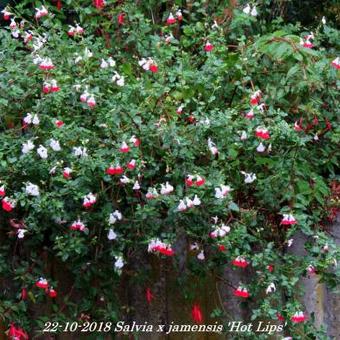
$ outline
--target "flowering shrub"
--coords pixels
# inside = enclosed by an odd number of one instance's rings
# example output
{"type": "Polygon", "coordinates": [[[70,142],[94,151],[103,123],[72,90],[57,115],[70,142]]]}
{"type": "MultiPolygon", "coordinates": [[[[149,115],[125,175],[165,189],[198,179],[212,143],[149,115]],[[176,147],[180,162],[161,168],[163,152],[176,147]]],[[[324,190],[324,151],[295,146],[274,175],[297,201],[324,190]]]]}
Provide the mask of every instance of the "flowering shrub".
{"type": "MultiPolygon", "coordinates": [[[[229,288],[242,301],[252,301],[252,319],[287,320],[287,332],[296,339],[316,336],[317,332],[298,297],[298,279],[304,276],[315,275],[334,288],[338,281],[338,271],[335,266],[339,251],[327,232],[327,219],[337,200],[330,201],[329,181],[334,180],[339,153],[338,101],[339,32],[326,22],[315,24],[312,33],[299,26],[276,20],[267,23],[261,16],[266,7],[245,4],[230,8],[226,16],[223,6],[196,1],[183,8],[168,3],[166,11],[155,0],[136,5],[134,1],[67,1],[52,4],[24,1],[15,8],[6,8],[3,12],[7,25],[0,32],[2,46],[0,87],[1,137],[0,151],[1,239],[0,273],[3,278],[0,311],[6,329],[24,339],[26,333],[41,330],[46,320],[65,321],[87,315],[94,320],[117,320],[124,315],[116,288],[132,260],[132,254],[140,251],[149,259],[158,257],[159,261],[171,261],[175,268],[179,254],[175,244],[179,233],[185,233],[190,253],[189,275],[198,276],[230,266],[239,272],[250,266],[254,271],[253,283],[229,288]],[[297,257],[288,252],[297,230],[309,236],[306,257],[297,257]],[[57,261],[72,282],[71,292],[58,292],[63,285],[51,264],[57,261]],[[29,316],[36,306],[52,305],[48,312],[40,312],[38,319],[29,316]]],[[[140,285],[146,286],[146,299],[151,304],[157,297],[152,293],[146,269],[140,268],[140,285]]],[[[200,296],[193,296],[191,316],[200,324],[205,318],[198,302],[200,296]]]]}

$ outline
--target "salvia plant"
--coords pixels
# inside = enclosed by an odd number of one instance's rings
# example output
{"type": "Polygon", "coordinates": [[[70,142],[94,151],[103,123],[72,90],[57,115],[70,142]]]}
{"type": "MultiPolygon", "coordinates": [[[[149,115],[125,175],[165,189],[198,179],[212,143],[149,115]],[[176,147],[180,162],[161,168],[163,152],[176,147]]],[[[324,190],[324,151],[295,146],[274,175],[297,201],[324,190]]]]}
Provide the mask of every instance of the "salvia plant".
{"type": "MultiPolygon", "coordinates": [[[[8,337],[26,339],[28,334],[40,334],[45,321],[89,320],[121,320],[129,312],[121,302],[119,293],[124,275],[144,287],[146,304],[153,304],[159,298],[152,287],[158,275],[150,272],[150,266],[132,267],[137,256],[176,273],[183,250],[178,247],[178,238],[184,239],[187,267],[174,288],[179,299],[193,307],[188,312],[188,322],[203,323],[213,311],[201,309],[200,298],[191,285],[210,275],[221,274],[226,266],[238,272],[251,270],[251,280],[229,287],[230,291],[249,311],[252,320],[276,320],[285,323],[285,336],[297,339],[321,339],[325,333],[316,329],[301,300],[300,278],[316,277],[333,289],[339,281],[339,252],[328,230],[328,224],[334,220],[338,202],[334,192],[339,155],[339,31],[324,17],[307,28],[297,23],[285,23],[279,18],[268,20],[266,1],[243,3],[216,1],[66,1],[23,1],[2,11],[4,25],[0,31],[0,130],[0,222],[1,324],[8,337]],[[290,250],[298,233],[307,236],[303,257],[293,254],[290,250]]],[[[218,305],[214,313],[223,320],[223,307],[218,305]]],[[[249,338],[267,338],[250,332],[249,338]]]]}

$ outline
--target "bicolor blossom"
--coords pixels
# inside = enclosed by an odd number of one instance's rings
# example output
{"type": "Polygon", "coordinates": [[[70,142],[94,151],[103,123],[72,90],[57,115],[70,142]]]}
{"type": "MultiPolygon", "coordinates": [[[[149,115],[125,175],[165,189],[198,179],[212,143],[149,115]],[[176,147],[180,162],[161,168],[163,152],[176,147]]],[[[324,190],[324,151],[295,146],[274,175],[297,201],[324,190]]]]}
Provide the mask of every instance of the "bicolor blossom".
{"type": "Polygon", "coordinates": [[[54,69],[55,67],[51,59],[49,58],[45,58],[44,60],[43,58],[39,65],[39,68],[42,70],[46,71],[54,69]]]}
{"type": "Polygon", "coordinates": [[[233,265],[237,267],[244,268],[246,268],[248,265],[249,264],[243,256],[237,256],[232,262],[233,265]]]}
{"type": "Polygon", "coordinates": [[[40,18],[45,16],[48,15],[48,10],[43,6],[39,7],[41,8],[36,8],[35,18],[37,19],[41,19],[40,18]]]}
{"type": "Polygon", "coordinates": [[[249,297],[249,293],[247,289],[243,287],[239,286],[236,290],[233,291],[235,292],[233,292],[235,296],[240,297],[247,298],[249,297]]]}
{"type": "Polygon", "coordinates": [[[172,15],[174,14],[170,13],[166,21],[167,24],[170,25],[176,23],[176,18],[172,15]]]}
{"type": "Polygon", "coordinates": [[[260,101],[262,96],[262,92],[259,90],[256,91],[251,95],[250,100],[250,104],[254,106],[258,105],[260,101]]]}
{"type": "Polygon", "coordinates": [[[27,194],[31,196],[38,196],[40,195],[39,188],[38,186],[29,182],[26,185],[25,190],[26,194],[27,194]]]}
{"type": "Polygon", "coordinates": [[[207,52],[209,52],[213,50],[214,47],[208,40],[204,46],[204,50],[207,52]]]}
{"type": "Polygon", "coordinates": [[[16,205],[16,201],[13,199],[8,197],[4,197],[2,200],[2,206],[3,210],[7,212],[11,212],[15,207],[16,205]]]}
{"type": "Polygon", "coordinates": [[[118,163],[117,165],[113,166],[112,165],[107,168],[106,170],[106,174],[111,175],[119,175],[123,174],[124,170],[118,163]]]}
{"type": "Polygon", "coordinates": [[[76,221],[74,221],[70,227],[70,229],[76,231],[76,230],[80,231],[84,231],[86,228],[83,222],[82,223],[79,219],[76,221]]]}
{"type": "Polygon", "coordinates": [[[252,109],[245,114],[245,118],[250,119],[254,118],[254,114],[255,116],[253,109],[252,109]]]}
{"type": "Polygon", "coordinates": [[[260,127],[257,127],[255,133],[256,137],[266,140],[270,138],[270,135],[268,129],[260,127]]]}
{"type": "Polygon", "coordinates": [[[122,153],[126,153],[130,151],[130,147],[128,146],[126,142],[122,142],[122,143],[119,149],[122,153]]]}
{"type": "Polygon", "coordinates": [[[209,236],[212,238],[224,237],[225,236],[230,232],[230,227],[223,223],[219,226],[213,226],[214,230],[211,232],[210,232],[209,236]]]}
{"type": "Polygon", "coordinates": [[[301,37],[300,41],[300,45],[306,48],[313,48],[314,45],[313,44],[311,41],[312,40],[314,40],[314,34],[312,33],[308,35],[303,40],[301,37]]]}
{"type": "Polygon", "coordinates": [[[149,199],[153,199],[158,197],[159,195],[156,189],[154,188],[148,188],[148,192],[146,194],[146,198],[149,199]]]}
{"type": "Polygon", "coordinates": [[[14,15],[10,12],[9,12],[6,8],[1,11],[1,12],[3,15],[3,19],[6,21],[10,20],[10,16],[14,15]]]}
{"type": "Polygon", "coordinates": [[[183,15],[181,10],[179,9],[178,9],[175,14],[177,18],[178,21],[182,21],[183,19],[183,15]]]}
{"type": "Polygon", "coordinates": [[[70,179],[71,177],[72,169],[68,167],[65,167],[63,170],[63,177],[66,179],[70,179]]]}
{"type": "Polygon", "coordinates": [[[220,186],[215,188],[215,198],[222,199],[227,196],[232,189],[231,188],[229,185],[220,185],[220,186]]]}
{"type": "Polygon", "coordinates": [[[157,253],[155,252],[168,256],[173,256],[174,254],[174,252],[170,244],[165,243],[161,241],[158,239],[153,239],[149,242],[148,247],[148,252],[157,253]]]}
{"type": "Polygon", "coordinates": [[[212,141],[209,137],[208,139],[208,147],[210,151],[213,154],[211,155],[216,155],[218,154],[218,150],[215,143],[213,142],[212,141]]]}
{"type": "Polygon", "coordinates": [[[150,58],[142,58],[138,63],[143,69],[147,71],[149,70],[154,73],[156,73],[158,71],[158,67],[156,63],[153,59],[149,57],[150,58]]]}
{"type": "Polygon", "coordinates": [[[334,59],[331,63],[332,67],[333,67],[338,70],[340,69],[340,58],[338,57],[334,59]]]}
{"type": "Polygon", "coordinates": [[[283,219],[282,219],[280,224],[285,225],[293,225],[297,223],[296,219],[295,218],[292,214],[283,214],[283,219]]]}
{"type": "Polygon", "coordinates": [[[139,147],[141,143],[139,139],[134,135],[129,139],[129,141],[131,144],[132,142],[135,147],[139,147]]]}
{"type": "Polygon", "coordinates": [[[127,168],[131,170],[135,169],[136,165],[136,161],[137,160],[133,159],[127,164],[127,168]]]}
{"type": "Polygon", "coordinates": [[[84,33],[84,29],[80,26],[79,27],[79,23],[78,25],[77,23],[75,27],[71,25],[69,25],[68,35],[71,37],[79,35],[82,35],[84,33]]]}
{"type": "Polygon", "coordinates": [[[195,186],[199,187],[205,184],[205,179],[199,175],[188,175],[186,178],[185,182],[187,186],[192,187],[190,186],[195,186]]]}
{"type": "Polygon", "coordinates": [[[96,196],[97,195],[95,195],[90,192],[90,193],[84,196],[83,201],[83,207],[88,208],[92,207],[96,202],[97,201],[96,196]]]}
{"type": "Polygon", "coordinates": [[[296,312],[291,318],[292,322],[296,323],[300,323],[305,321],[306,319],[306,317],[302,311],[298,311],[300,312],[296,312]]]}
{"type": "Polygon", "coordinates": [[[36,287],[44,289],[48,288],[48,281],[44,278],[40,277],[40,279],[35,283],[36,287]]]}
{"type": "Polygon", "coordinates": [[[0,188],[0,196],[3,196],[1,197],[5,196],[6,192],[5,190],[5,186],[3,185],[1,185],[0,188]]]}

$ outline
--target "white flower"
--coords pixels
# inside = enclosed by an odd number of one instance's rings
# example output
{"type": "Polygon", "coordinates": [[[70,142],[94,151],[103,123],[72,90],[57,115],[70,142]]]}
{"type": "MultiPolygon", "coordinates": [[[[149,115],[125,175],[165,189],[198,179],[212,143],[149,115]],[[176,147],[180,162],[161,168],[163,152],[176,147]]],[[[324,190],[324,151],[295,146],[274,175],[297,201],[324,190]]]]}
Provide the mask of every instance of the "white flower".
{"type": "Polygon", "coordinates": [[[197,259],[202,260],[206,259],[205,258],[204,252],[202,249],[201,252],[197,255],[197,259]]]}
{"type": "Polygon", "coordinates": [[[100,65],[100,67],[104,69],[104,68],[108,68],[109,65],[103,58],[100,65]]]}
{"type": "Polygon", "coordinates": [[[254,6],[250,14],[255,17],[256,15],[257,17],[258,12],[257,14],[256,6],[254,6]]]}
{"type": "Polygon", "coordinates": [[[87,155],[87,148],[85,147],[74,147],[73,150],[75,156],[82,157],[86,157],[87,155]]]}
{"type": "Polygon", "coordinates": [[[215,143],[209,138],[208,141],[208,147],[211,153],[214,155],[218,154],[218,150],[215,143]]]}
{"type": "Polygon", "coordinates": [[[32,120],[32,124],[35,125],[39,125],[40,121],[38,117],[38,115],[34,115],[32,120]]]}
{"type": "Polygon", "coordinates": [[[121,256],[117,256],[119,257],[116,257],[116,261],[115,261],[114,265],[116,269],[121,269],[124,265],[124,261],[122,257],[121,256]]]}
{"type": "Polygon", "coordinates": [[[24,238],[25,231],[26,232],[28,231],[25,229],[18,229],[17,233],[17,237],[20,239],[24,238]]]}
{"type": "Polygon", "coordinates": [[[117,238],[117,234],[115,233],[113,229],[109,229],[109,231],[107,237],[109,240],[115,240],[117,238]]]}
{"type": "Polygon", "coordinates": [[[248,14],[250,13],[251,9],[250,5],[248,3],[247,6],[243,9],[243,13],[248,14]]]}
{"type": "Polygon", "coordinates": [[[266,292],[266,294],[272,293],[276,291],[276,288],[274,282],[273,282],[267,287],[266,292]]]}
{"type": "Polygon", "coordinates": [[[184,201],[185,200],[180,200],[180,202],[177,208],[178,211],[183,211],[187,209],[187,207],[184,201]]]}
{"type": "Polygon", "coordinates": [[[28,141],[25,143],[23,143],[22,148],[22,153],[25,154],[29,153],[31,151],[35,148],[34,143],[33,145],[32,141],[28,140],[30,141],[28,141]]]}
{"type": "Polygon", "coordinates": [[[230,227],[222,223],[222,225],[218,227],[215,228],[210,234],[210,236],[214,238],[219,237],[224,237],[226,234],[230,232],[230,227]]]}
{"type": "Polygon", "coordinates": [[[288,247],[291,247],[294,241],[294,239],[290,239],[287,241],[288,247]]]}
{"type": "Polygon", "coordinates": [[[120,180],[121,183],[126,184],[130,182],[130,180],[125,174],[120,180]]]}
{"type": "Polygon", "coordinates": [[[25,190],[28,195],[34,196],[38,196],[40,195],[39,191],[39,187],[36,185],[29,182],[26,185],[26,186],[25,190]]]}
{"type": "Polygon", "coordinates": [[[326,20],[325,16],[323,16],[321,21],[324,26],[326,24],[326,20]]]}
{"type": "Polygon", "coordinates": [[[61,149],[59,141],[52,139],[51,139],[50,143],[50,147],[55,151],[60,151],[61,149]]]}
{"type": "Polygon", "coordinates": [[[84,53],[84,57],[87,58],[87,59],[92,57],[93,55],[93,54],[86,46],[84,53]]]}
{"type": "Polygon", "coordinates": [[[116,63],[113,59],[112,57],[109,57],[107,61],[110,67],[114,67],[116,64],[116,63]]]}
{"type": "Polygon", "coordinates": [[[116,82],[117,85],[120,86],[124,86],[125,82],[124,77],[120,75],[116,72],[115,72],[112,78],[113,83],[114,82],[116,82]]]}
{"type": "Polygon", "coordinates": [[[48,157],[47,150],[43,145],[40,145],[38,149],[37,148],[37,152],[42,159],[46,159],[48,157]]]}
{"type": "Polygon", "coordinates": [[[242,131],[240,138],[241,141],[243,141],[247,139],[248,137],[246,132],[244,131],[242,131]]]}
{"type": "Polygon", "coordinates": [[[135,181],[133,188],[133,190],[140,190],[140,185],[138,181],[135,181]]]}
{"type": "Polygon", "coordinates": [[[220,187],[215,188],[215,197],[219,199],[221,199],[225,197],[231,190],[230,186],[228,185],[220,185],[220,187]]]}
{"type": "Polygon", "coordinates": [[[199,246],[197,242],[194,243],[190,245],[190,250],[199,250],[199,246]]]}
{"type": "Polygon", "coordinates": [[[187,197],[185,198],[186,202],[186,206],[189,208],[200,205],[201,203],[201,202],[197,195],[195,195],[193,200],[192,200],[187,197]]]}
{"type": "Polygon", "coordinates": [[[247,173],[243,171],[240,172],[245,176],[244,182],[248,184],[254,182],[256,179],[256,174],[252,173],[247,173]]]}
{"type": "Polygon", "coordinates": [[[257,147],[257,149],[256,147],[257,152],[261,153],[265,151],[266,149],[266,148],[261,141],[260,143],[257,147]]]}
{"type": "Polygon", "coordinates": [[[174,188],[173,186],[168,183],[170,182],[166,182],[166,184],[161,184],[161,188],[160,193],[163,195],[167,195],[171,193],[172,191],[173,193],[174,188]]]}
{"type": "Polygon", "coordinates": [[[109,224],[111,225],[115,224],[117,220],[122,220],[122,215],[120,211],[117,210],[115,211],[114,212],[110,214],[109,219],[109,224]]]}

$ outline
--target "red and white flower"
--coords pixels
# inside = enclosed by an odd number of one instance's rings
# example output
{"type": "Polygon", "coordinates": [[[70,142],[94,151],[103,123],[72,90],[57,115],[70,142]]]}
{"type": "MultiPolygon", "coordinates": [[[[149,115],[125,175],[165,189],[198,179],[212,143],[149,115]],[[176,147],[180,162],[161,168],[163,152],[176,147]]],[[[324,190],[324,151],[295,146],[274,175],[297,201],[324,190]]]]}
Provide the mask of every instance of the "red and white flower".
{"type": "Polygon", "coordinates": [[[183,19],[183,15],[181,10],[179,9],[178,9],[175,14],[177,18],[178,21],[182,21],[183,19]]]}
{"type": "Polygon", "coordinates": [[[158,239],[153,239],[149,242],[148,247],[148,252],[154,253],[158,252],[156,253],[162,254],[168,256],[173,256],[174,254],[174,252],[171,246],[171,244],[168,244],[163,242],[158,239]]]}
{"type": "Polygon", "coordinates": [[[44,59],[40,62],[39,67],[40,69],[46,71],[54,69],[55,67],[51,59],[50,58],[46,58],[44,59]]]}
{"type": "Polygon", "coordinates": [[[245,118],[250,119],[254,118],[255,115],[253,109],[250,110],[250,111],[245,114],[245,118]]]}
{"type": "Polygon", "coordinates": [[[243,287],[239,286],[236,290],[233,291],[235,292],[233,292],[235,296],[240,297],[247,298],[249,297],[249,293],[247,289],[243,287]]]}
{"type": "Polygon", "coordinates": [[[86,227],[83,222],[82,223],[79,219],[76,221],[74,221],[70,227],[71,230],[78,231],[85,231],[86,227]]]}
{"type": "Polygon", "coordinates": [[[181,105],[177,108],[176,113],[180,115],[181,113],[182,115],[183,111],[184,105],[181,105]]]}
{"type": "Polygon", "coordinates": [[[256,132],[255,133],[256,137],[258,137],[262,139],[266,140],[270,138],[269,130],[265,128],[261,127],[257,127],[259,128],[256,128],[256,132]]]}
{"type": "Polygon", "coordinates": [[[215,188],[215,198],[222,199],[227,196],[232,189],[231,188],[229,185],[220,185],[219,187],[215,188]]]}
{"type": "Polygon", "coordinates": [[[41,19],[40,18],[45,16],[48,15],[48,10],[43,6],[39,7],[41,8],[36,8],[35,18],[37,19],[41,19]]]}
{"type": "Polygon", "coordinates": [[[84,103],[86,102],[89,96],[89,94],[86,89],[80,96],[80,101],[84,103]]]}
{"type": "Polygon", "coordinates": [[[148,193],[147,191],[146,198],[149,199],[154,199],[158,197],[159,195],[156,189],[154,188],[148,188],[148,193]]]}
{"type": "Polygon", "coordinates": [[[251,95],[250,100],[250,104],[253,106],[257,106],[260,102],[262,96],[262,92],[259,90],[256,91],[251,95]]]}
{"type": "Polygon", "coordinates": [[[138,63],[143,69],[148,71],[149,70],[154,73],[156,73],[158,71],[158,67],[155,61],[151,58],[142,58],[138,63]]]}
{"type": "Polygon", "coordinates": [[[51,92],[57,92],[61,89],[60,88],[58,85],[56,80],[52,79],[50,83],[51,85],[51,92]]]}
{"type": "Polygon", "coordinates": [[[44,289],[48,288],[48,281],[44,278],[41,277],[36,283],[35,282],[36,287],[44,289]]]}
{"type": "Polygon", "coordinates": [[[9,26],[11,30],[15,30],[17,27],[17,25],[14,18],[11,18],[11,21],[9,26]]]}
{"type": "Polygon", "coordinates": [[[295,218],[292,214],[283,214],[283,219],[282,219],[280,224],[285,225],[293,225],[297,223],[296,219],[295,218]]]}
{"type": "Polygon", "coordinates": [[[120,145],[120,150],[122,153],[126,153],[130,151],[130,147],[128,146],[126,142],[122,142],[121,147],[120,145]]]}
{"type": "Polygon", "coordinates": [[[88,208],[92,207],[96,202],[97,201],[96,196],[97,195],[95,195],[90,192],[90,193],[84,196],[83,201],[83,207],[88,208]]]}
{"type": "Polygon", "coordinates": [[[0,12],[3,13],[3,19],[6,21],[10,20],[10,16],[14,15],[10,12],[5,8],[6,9],[4,9],[0,12]]]}
{"type": "Polygon", "coordinates": [[[65,179],[69,179],[71,178],[71,174],[73,170],[71,168],[67,167],[66,166],[63,170],[63,176],[65,179]]]}
{"type": "Polygon", "coordinates": [[[316,269],[313,265],[309,264],[311,265],[308,265],[307,270],[308,274],[312,274],[311,275],[316,273],[316,269]]]}
{"type": "Polygon", "coordinates": [[[55,122],[54,122],[57,127],[59,128],[64,125],[64,122],[61,120],[55,120],[55,122]]]}
{"type": "Polygon", "coordinates": [[[16,204],[16,200],[13,199],[8,197],[4,197],[2,200],[2,206],[3,210],[7,211],[5,212],[10,212],[15,208],[16,204]]]}
{"type": "Polygon", "coordinates": [[[243,256],[237,256],[232,262],[233,265],[241,268],[246,268],[248,265],[249,264],[243,256]]]}
{"type": "Polygon", "coordinates": [[[170,25],[176,23],[176,20],[172,13],[170,13],[166,21],[167,24],[170,25]]]}
{"type": "Polygon", "coordinates": [[[91,108],[95,107],[96,105],[96,101],[93,95],[91,95],[86,101],[88,106],[91,108]]]}
{"type": "Polygon", "coordinates": [[[123,174],[124,170],[119,164],[118,165],[112,166],[110,166],[110,167],[106,169],[106,174],[111,175],[119,175],[123,174]]]}
{"type": "Polygon", "coordinates": [[[132,142],[135,147],[139,147],[141,143],[139,139],[134,135],[130,138],[129,142],[130,142],[131,144],[132,142]]]}
{"type": "Polygon", "coordinates": [[[6,186],[2,185],[0,187],[0,196],[2,196],[2,197],[6,195],[5,187],[6,186]]]}
{"type": "Polygon", "coordinates": [[[334,59],[331,63],[332,67],[333,67],[338,70],[340,69],[340,58],[338,57],[334,59]]]}
{"type": "Polygon", "coordinates": [[[303,322],[307,319],[303,312],[301,311],[297,312],[291,317],[292,322],[296,323],[300,323],[303,322]]]}
{"type": "Polygon", "coordinates": [[[57,292],[52,286],[48,291],[48,293],[49,297],[54,298],[58,297],[57,296],[57,292]]]}
{"type": "Polygon", "coordinates": [[[137,160],[133,159],[127,164],[127,168],[131,170],[135,169],[136,165],[136,161],[137,160]]]}
{"type": "Polygon", "coordinates": [[[301,118],[300,121],[295,121],[294,126],[294,130],[298,132],[303,131],[303,128],[301,124],[302,122],[301,118]]]}
{"type": "Polygon", "coordinates": [[[204,47],[204,50],[207,52],[211,52],[213,50],[214,46],[208,41],[207,41],[204,47]]]}
{"type": "Polygon", "coordinates": [[[79,23],[78,25],[77,23],[75,27],[71,25],[69,25],[68,35],[72,37],[76,35],[82,35],[84,33],[84,29],[80,26],[79,27],[79,23]]]}
{"type": "Polygon", "coordinates": [[[208,147],[210,151],[213,154],[211,155],[216,155],[218,154],[218,150],[215,143],[213,142],[212,141],[209,137],[208,139],[208,147]]]}
{"type": "Polygon", "coordinates": [[[230,227],[223,223],[219,226],[213,226],[214,230],[211,232],[210,232],[209,236],[212,238],[224,237],[225,236],[230,232],[230,227]]]}
{"type": "Polygon", "coordinates": [[[186,178],[185,182],[188,187],[189,185],[189,187],[194,185],[199,187],[205,184],[205,179],[199,175],[188,175],[186,178]],[[195,177],[195,181],[194,179],[195,177]]]}
{"type": "Polygon", "coordinates": [[[305,38],[305,40],[301,38],[300,39],[300,45],[306,48],[313,48],[314,45],[313,44],[311,41],[312,40],[314,40],[314,34],[312,33],[308,35],[305,38]]]}
{"type": "Polygon", "coordinates": [[[30,31],[26,31],[24,37],[24,43],[26,44],[33,39],[33,35],[30,31]]]}

